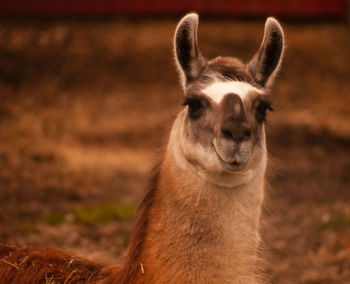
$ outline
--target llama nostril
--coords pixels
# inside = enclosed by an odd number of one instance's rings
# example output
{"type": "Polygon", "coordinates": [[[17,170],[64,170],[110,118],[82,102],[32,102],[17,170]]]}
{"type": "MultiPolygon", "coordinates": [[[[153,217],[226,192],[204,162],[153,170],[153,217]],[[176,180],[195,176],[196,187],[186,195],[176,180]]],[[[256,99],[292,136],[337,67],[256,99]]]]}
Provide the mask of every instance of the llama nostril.
{"type": "Polygon", "coordinates": [[[244,133],[244,138],[249,138],[251,135],[251,130],[246,130],[244,133]]]}
{"type": "Polygon", "coordinates": [[[230,131],[226,130],[221,130],[222,134],[223,134],[224,138],[231,139],[233,138],[232,133],[230,131]]]}
{"type": "Polygon", "coordinates": [[[250,138],[251,136],[251,129],[239,130],[233,131],[235,130],[229,130],[224,128],[224,129],[221,130],[222,137],[226,139],[236,141],[234,142],[239,143],[250,138]]]}

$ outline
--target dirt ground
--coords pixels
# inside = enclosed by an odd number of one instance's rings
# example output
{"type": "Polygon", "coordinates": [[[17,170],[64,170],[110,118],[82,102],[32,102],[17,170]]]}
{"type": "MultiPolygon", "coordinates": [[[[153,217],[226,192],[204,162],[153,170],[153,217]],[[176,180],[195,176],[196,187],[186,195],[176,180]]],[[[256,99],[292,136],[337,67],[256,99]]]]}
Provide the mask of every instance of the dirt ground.
{"type": "MultiPolygon", "coordinates": [[[[18,245],[32,244],[57,247],[109,263],[120,262],[124,254],[135,213],[148,173],[154,162],[158,149],[164,142],[171,123],[181,106],[182,98],[172,58],[172,37],[176,22],[175,18],[163,19],[126,19],[99,21],[73,21],[69,20],[43,21],[0,22],[0,242],[18,245]]],[[[335,22],[300,23],[282,22],[285,29],[287,46],[282,70],[273,92],[273,106],[275,111],[269,114],[267,128],[269,156],[268,182],[266,204],[262,221],[262,233],[270,266],[272,283],[350,283],[350,28],[343,23],[335,22]]],[[[258,48],[263,32],[263,20],[246,21],[202,19],[199,32],[201,49],[208,58],[220,55],[237,56],[247,62],[258,48]]]]}

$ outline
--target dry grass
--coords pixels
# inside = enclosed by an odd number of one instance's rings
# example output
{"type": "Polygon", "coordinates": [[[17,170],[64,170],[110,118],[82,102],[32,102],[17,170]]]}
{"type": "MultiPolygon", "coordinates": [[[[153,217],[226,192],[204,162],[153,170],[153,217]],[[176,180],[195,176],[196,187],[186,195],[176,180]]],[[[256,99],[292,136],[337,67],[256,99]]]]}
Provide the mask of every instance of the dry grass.
{"type": "MultiPolygon", "coordinates": [[[[153,20],[133,22],[124,20],[98,22],[0,22],[0,241],[17,245],[36,244],[61,247],[79,254],[116,263],[123,254],[132,221],[88,224],[74,222],[70,216],[80,208],[97,208],[106,202],[120,200],[127,204],[138,201],[147,175],[156,156],[156,151],[166,140],[166,134],[182,100],[171,55],[171,42],[176,20],[153,20]],[[43,217],[58,213],[67,216],[53,226],[45,223],[43,217]]],[[[286,56],[281,74],[273,94],[274,113],[270,113],[268,127],[268,147],[270,151],[269,183],[267,207],[263,221],[263,234],[271,254],[273,283],[347,283],[350,278],[350,228],[349,224],[350,144],[350,33],[345,25],[338,23],[315,23],[311,24],[284,24],[287,38],[286,56]]],[[[263,22],[246,22],[206,20],[200,26],[201,47],[206,56],[233,55],[248,60],[258,47],[262,34],[263,22]]]]}

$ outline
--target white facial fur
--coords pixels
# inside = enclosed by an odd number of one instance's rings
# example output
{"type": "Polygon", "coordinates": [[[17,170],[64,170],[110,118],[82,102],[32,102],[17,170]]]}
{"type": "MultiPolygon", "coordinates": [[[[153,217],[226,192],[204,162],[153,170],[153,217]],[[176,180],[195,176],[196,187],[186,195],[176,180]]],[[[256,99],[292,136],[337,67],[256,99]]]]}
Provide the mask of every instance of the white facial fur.
{"type": "Polygon", "coordinates": [[[212,99],[215,103],[219,104],[225,96],[227,94],[232,93],[237,94],[244,102],[244,98],[248,95],[247,94],[253,91],[260,93],[261,91],[250,84],[245,82],[235,81],[228,81],[226,82],[216,82],[203,89],[202,92],[212,99]]]}

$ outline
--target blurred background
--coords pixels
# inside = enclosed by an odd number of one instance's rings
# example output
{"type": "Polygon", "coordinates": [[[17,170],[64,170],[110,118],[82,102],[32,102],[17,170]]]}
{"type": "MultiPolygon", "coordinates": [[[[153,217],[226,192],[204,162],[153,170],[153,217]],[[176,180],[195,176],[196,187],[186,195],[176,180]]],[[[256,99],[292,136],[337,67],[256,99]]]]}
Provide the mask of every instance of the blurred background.
{"type": "Polygon", "coordinates": [[[207,58],[223,55],[236,56],[247,62],[257,50],[262,39],[265,17],[272,15],[280,20],[286,35],[285,59],[271,98],[275,111],[269,114],[267,128],[270,155],[266,204],[262,221],[262,230],[273,283],[350,283],[350,45],[349,2],[345,0],[266,1],[252,0],[183,1],[51,0],[1,0],[0,5],[0,242],[18,245],[41,245],[57,247],[109,263],[120,262],[124,256],[136,210],[148,173],[156,158],[158,150],[166,141],[169,128],[181,106],[182,98],[172,54],[172,40],[177,21],[187,12],[196,11],[201,15],[199,29],[200,47],[207,58]]]}

